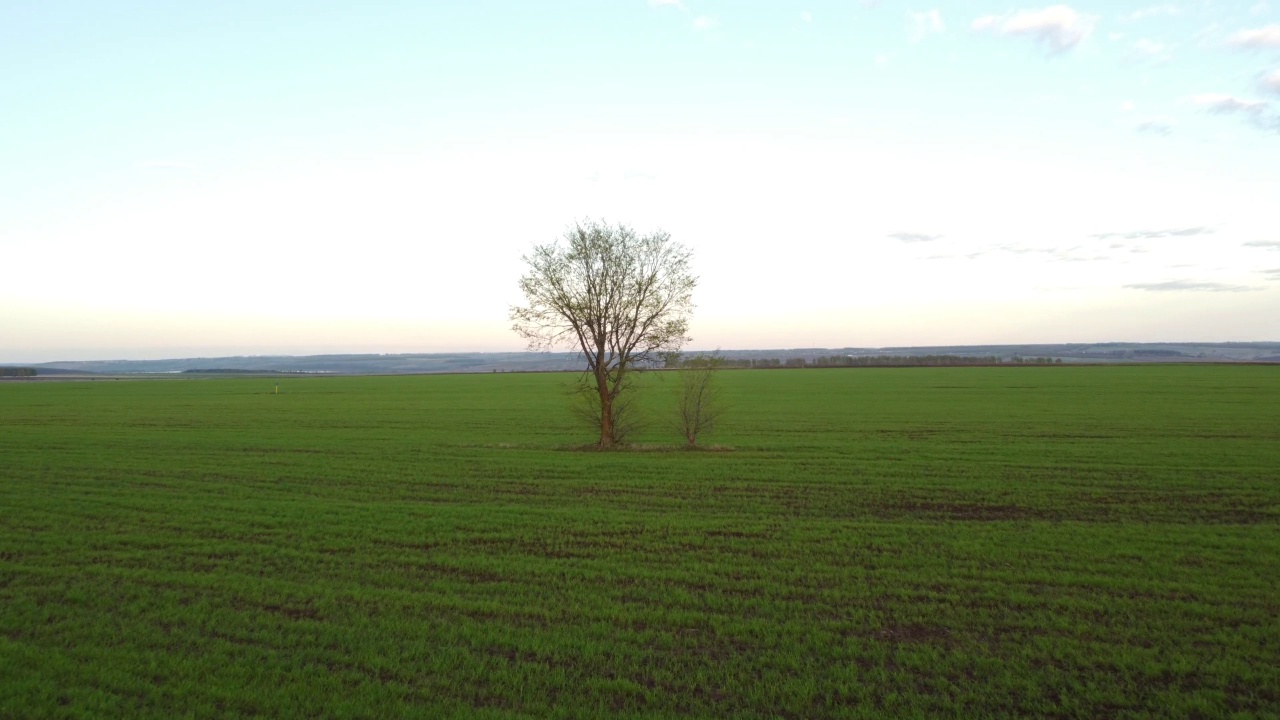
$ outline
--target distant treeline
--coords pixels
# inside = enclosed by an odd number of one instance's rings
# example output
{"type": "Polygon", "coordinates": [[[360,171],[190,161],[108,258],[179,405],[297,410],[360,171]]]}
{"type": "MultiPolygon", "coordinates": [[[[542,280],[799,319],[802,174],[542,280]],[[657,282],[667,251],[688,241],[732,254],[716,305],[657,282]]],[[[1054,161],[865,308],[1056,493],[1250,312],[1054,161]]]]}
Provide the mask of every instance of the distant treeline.
{"type": "Polygon", "coordinates": [[[1086,356],[1115,359],[1156,358],[1173,357],[1182,358],[1195,356],[1179,351],[1161,348],[1155,349],[1145,349],[1137,348],[1109,351],[1088,351],[1081,354],[1086,356]]]}
{"type": "Polygon", "coordinates": [[[228,368],[210,368],[206,369],[188,369],[180,371],[185,374],[241,374],[264,375],[308,375],[329,374],[331,371],[317,370],[313,371],[299,370],[279,370],[228,368]]]}
{"type": "MultiPolygon", "coordinates": [[[[795,357],[786,359],[774,358],[720,358],[718,366],[728,368],[793,368],[816,367],[885,367],[942,366],[982,366],[1006,364],[1031,365],[1061,364],[1061,359],[1046,357],[1025,358],[1018,356],[1006,359],[998,356],[922,355],[882,355],[870,356],[832,355],[813,358],[795,357]]],[[[686,357],[668,363],[667,367],[680,367],[691,362],[686,357]]]]}
{"type": "Polygon", "coordinates": [[[37,375],[36,369],[27,367],[0,367],[0,377],[33,377],[37,375]]]}

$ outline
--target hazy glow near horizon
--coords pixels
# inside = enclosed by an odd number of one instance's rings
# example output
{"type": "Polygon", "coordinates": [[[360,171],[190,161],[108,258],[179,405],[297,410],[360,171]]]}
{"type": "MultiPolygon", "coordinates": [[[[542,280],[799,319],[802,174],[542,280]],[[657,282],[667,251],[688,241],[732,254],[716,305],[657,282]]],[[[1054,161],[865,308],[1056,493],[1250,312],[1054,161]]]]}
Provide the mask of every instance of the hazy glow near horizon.
{"type": "Polygon", "coordinates": [[[649,0],[603,3],[367,3],[343,9],[306,2],[148,4],[14,0],[0,12],[0,362],[280,353],[521,350],[507,319],[524,253],[586,216],[664,231],[693,248],[700,282],[692,334],[695,348],[820,347],[1047,342],[1280,340],[1280,6],[1267,2],[1102,2],[1021,6],[965,2],[649,0]]]}

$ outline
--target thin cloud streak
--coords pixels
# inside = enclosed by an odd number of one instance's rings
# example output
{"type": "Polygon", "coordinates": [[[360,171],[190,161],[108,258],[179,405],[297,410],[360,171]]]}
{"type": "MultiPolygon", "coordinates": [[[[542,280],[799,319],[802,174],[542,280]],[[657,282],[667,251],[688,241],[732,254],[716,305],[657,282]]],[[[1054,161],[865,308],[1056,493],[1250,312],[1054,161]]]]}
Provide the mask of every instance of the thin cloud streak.
{"type": "Polygon", "coordinates": [[[1200,94],[1190,98],[1191,103],[1203,108],[1209,112],[1215,114],[1244,113],[1259,113],[1265,110],[1268,105],[1265,101],[1243,99],[1227,94],[1200,94]]]}
{"type": "Polygon", "coordinates": [[[1261,100],[1248,100],[1225,94],[1202,94],[1190,98],[1192,103],[1201,107],[1211,114],[1218,115],[1243,115],[1250,125],[1262,131],[1280,133],[1280,115],[1272,111],[1269,103],[1261,100]]]}
{"type": "Polygon", "coordinates": [[[1083,15],[1066,5],[1055,5],[1037,10],[1022,10],[1000,16],[988,15],[975,19],[971,25],[972,30],[983,32],[992,32],[1000,35],[1029,37],[1046,48],[1052,54],[1060,54],[1073,49],[1086,40],[1091,34],[1097,19],[1093,16],[1083,15]]]}
{"type": "Polygon", "coordinates": [[[936,241],[942,237],[941,235],[932,235],[920,233],[904,232],[889,233],[890,238],[906,243],[916,243],[936,241]]]}
{"type": "Polygon", "coordinates": [[[1145,134],[1163,136],[1167,136],[1171,134],[1173,130],[1173,125],[1171,121],[1160,119],[1150,119],[1139,122],[1135,126],[1135,130],[1140,133],[1145,134]]]}
{"type": "Polygon", "coordinates": [[[1102,233],[1091,235],[1098,239],[1108,239],[1117,238],[1133,240],[1138,239],[1153,239],[1171,237],[1187,237],[1214,233],[1214,229],[1203,226],[1181,228],[1138,231],[1102,233]]]}
{"type": "Polygon", "coordinates": [[[1280,24],[1272,24],[1265,27],[1237,32],[1227,41],[1228,45],[1239,48],[1252,49],[1273,49],[1280,48],[1280,24]]]}
{"type": "Polygon", "coordinates": [[[1211,282],[1203,282],[1187,280],[1175,280],[1166,282],[1148,283],[1140,283],[1125,285],[1124,288],[1154,292],[1252,292],[1262,290],[1262,288],[1211,282]]]}

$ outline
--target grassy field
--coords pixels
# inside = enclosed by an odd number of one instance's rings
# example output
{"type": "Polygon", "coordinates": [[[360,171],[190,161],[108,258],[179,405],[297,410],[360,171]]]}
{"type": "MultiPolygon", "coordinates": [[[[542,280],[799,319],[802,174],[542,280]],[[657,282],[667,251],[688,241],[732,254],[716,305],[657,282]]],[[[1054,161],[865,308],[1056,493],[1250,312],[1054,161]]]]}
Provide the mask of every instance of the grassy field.
{"type": "MultiPolygon", "coordinates": [[[[561,374],[287,379],[251,379],[0,383],[0,718],[51,717],[862,717],[1275,717],[1280,709],[1280,367],[1145,366],[734,371],[721,375],[731,410],[711,442],[729,448],[719,452],[585,452],[572,449],[593,435],[573,426],[561,374]]],[[[659,413],[677,384],[646,377],[649,412],[659,413]]],[[[678,435],[659,426],[637,441],[678,446],[678,435]]]]}

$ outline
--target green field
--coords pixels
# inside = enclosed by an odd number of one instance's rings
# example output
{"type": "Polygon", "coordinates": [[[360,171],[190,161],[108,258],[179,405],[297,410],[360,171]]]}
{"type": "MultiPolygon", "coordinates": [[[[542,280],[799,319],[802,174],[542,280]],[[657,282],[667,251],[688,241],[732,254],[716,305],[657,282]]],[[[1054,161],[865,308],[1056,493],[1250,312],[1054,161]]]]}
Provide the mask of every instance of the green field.
{"type": "MultiPolygon", "coordinates": [[[[643,451],[596,452],[574,449],[595,437],[572,423],[561,374],[530,374],[304,379],[244,379],[0,383],[0,718],[51,717],[846,717],[1247,717],[1280,716],[1280,368],[1261,365],[729,371],[720,376],[730,408],[709,452],[663,451],[682,442],[660,424],[639,438],[643,451]]],[[[644,379],[648,411],[658,416],[677,384],[654,373],[644,379]]]]}

